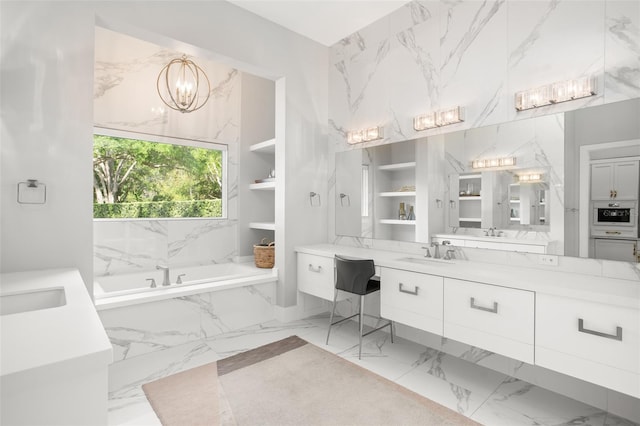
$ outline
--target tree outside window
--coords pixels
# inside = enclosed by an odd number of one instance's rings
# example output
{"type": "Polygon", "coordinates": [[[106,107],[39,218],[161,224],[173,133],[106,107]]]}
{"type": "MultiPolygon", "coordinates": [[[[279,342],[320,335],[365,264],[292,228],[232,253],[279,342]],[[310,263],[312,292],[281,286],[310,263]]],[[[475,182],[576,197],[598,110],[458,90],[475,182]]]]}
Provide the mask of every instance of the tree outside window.
{"type": "Polygon", "coordinates": [[[93,181],[94,218],[151,218],[222,217],[223,175],[223,150],[156,142],[94,134],[93,181]]]}

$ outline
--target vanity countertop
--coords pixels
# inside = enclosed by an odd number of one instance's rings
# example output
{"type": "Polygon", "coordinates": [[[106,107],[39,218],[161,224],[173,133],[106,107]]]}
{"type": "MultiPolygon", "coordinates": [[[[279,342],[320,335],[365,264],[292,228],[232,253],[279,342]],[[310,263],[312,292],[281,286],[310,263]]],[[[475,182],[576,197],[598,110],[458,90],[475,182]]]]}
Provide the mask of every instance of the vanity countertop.
{"type": "Polygon", "coordinates": [[[506,236],[482,236],[462,234],[435,234],[434,237],[447,239],[458,240],[484,241],[488,242],[505,243],[515,244],[532,245],[547,246],[555,242],[552,240],[548,240],[528,238],[514,238],[506,236]]]}
{"type": "Polygon", "coordinates": [[[400,259],[405,258],[422,259],[422,255],[366,248],[328,244],[318,244],[295,247],[296,252],[328,257],[332,257],[336,254],[353,257],[374,259],[377,266],[399,269],[513,288],[578,299],[636,309],[640,309],[640,279],[620,279],[603,276],[553,270],[554,267],[538,268],[479,262],[465,260],[413,262],[400,259]]]}
{"type": "Polygon", "coordinates": [[[5,295],[43,290],[50,290],[64,288],[66,304],[56,307],[4,315],[0,316],[1,341],[0,358],[0,375],[5,376],[69,361],[76,363],[87,362],[106,365],[112,362],[112,347],[79,272],[74,269],[57,269],[0,274],[0,294],[5,295]]]}

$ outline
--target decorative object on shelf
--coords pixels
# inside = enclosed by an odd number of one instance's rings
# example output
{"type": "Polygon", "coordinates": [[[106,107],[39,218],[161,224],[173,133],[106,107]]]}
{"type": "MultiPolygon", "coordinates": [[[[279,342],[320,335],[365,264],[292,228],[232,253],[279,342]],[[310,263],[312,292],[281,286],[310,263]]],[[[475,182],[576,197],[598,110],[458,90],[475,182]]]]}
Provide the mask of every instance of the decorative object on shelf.
{"type": "Polygon", "coordinates": [[[274,169],[270,169],[269,173],[267,178],[259,179],[257,179],[253,182],[257,183],[274,182],[275,180],[275,171],[274,169]]]}
{"type": "Polygon", "coordinates": [[[487,159],[475,160],[472,161],[472,168],[475,169],[490,168],[515,166],[516,162],[516,157],[504,157],[500,158],[487,159]]]}
{"type": "Polygon", "coordinates": [[[273,268],[275,261],[275,251],[274,242],[268,242],[267,238],[263,238],[260,244],[254,245],[254,260],[256,267],[261,268],[273,268]]]}
{"type": "Polygon", "coordinates": [[[464,121],[464,108],[459,106],[452,108],[443,110],[433,111],[414,117],[413,126],[416,131],[421,131],[444,126],[459,123],[464,121]]]}
{"type": "Polygon", "coordinates": [[[515,110],[520,111],[530,109],[592,96],[596,94],[596,80],[591,76],[552,83],[532,89],[516,92],[515,97],[515,110]]]}
{"type": "Polygon", "coordinates": [[[404,202],[400,202],[399,207],[399,213],[398,218],[401,220],[406,220],[407,218],[406,212],[405,209],[405,204],[404,202]]]}
{"type": "Polygon", "coordinates": [[[376,140],[383,138],[383,127],[376,126],[371,128],[347,132],[347,142],[350,144],[354,144],[376,140]]]}
{"type": "Polygon", "coordinates": [[[340,205],[345,208],[345,204],[343,204],[346,197],[346,205],[347,207],[350,206],[350,200],[349,195],[348,195],[344,193],[340,193],[339,195],[340,201],[340,205]]]}
{"type": "Polygon", "coordinates": [[[403,186],[396,191],[398,192],[415,192],[416,188],[415,185],[405,185],[403,186]]]}
{"type": "Polygon", "coordinates": [[[407,216],[407,220],[414,220],[416,219],[414,211],[414,206],[410,205],[409,208],[409,212],[407,216]]]}
{"type": "Polygon", "coordinates": [[[211,90],[209,79],[203,70],[185,55],[180,58],[173,59],[160,72],[157,79],[157,91],[162,101],[171,109],[185,113],[189,113],[202,108],[209,99],[211,90]]]}
{"type": "Polygon", "coordinates": [[[19,182],[17,188],[17,202],[21,204],[46,204],[46,185],[40,182],[36,179],[29,179],[25,182],[19,182]]]}
{"type": "Polygon", "coordinates": [[[321,202],[320,195],[317,193],[312,191],[312,192],[309,193],[310,203],[311,206],[314,206],[314,199],[317,199],[318,201],[317,205],[320,206],[321,206],[321,202]]]}
{"type": "Polygon", "coordinates": [[[533,173],[529,174],[522,174],[518,175],[518,181],[521,183],[534,183],[541,182],[543,179],[543,175],[539,173],[533,173]]]}

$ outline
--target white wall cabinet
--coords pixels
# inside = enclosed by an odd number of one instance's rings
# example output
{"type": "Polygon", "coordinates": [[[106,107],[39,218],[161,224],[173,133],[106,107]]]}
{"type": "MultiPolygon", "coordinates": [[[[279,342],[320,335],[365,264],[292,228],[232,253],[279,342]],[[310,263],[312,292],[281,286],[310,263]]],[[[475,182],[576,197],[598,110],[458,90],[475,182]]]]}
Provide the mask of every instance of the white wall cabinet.
{"type": "Polygon", "coordinates": [[[534,363],[534,293],[530,291],[502,287],[455,279],[444,278],[444,336],[500,354],[532,364],[534,363]]]}
{"type": "Polygon", "coordinates": [[[634,200],[638,199],[639,191],[639,161],[620,161],[608,162],[594,162],[591,166],[591,200],[634,200]]]}
{"type": "Polygon", "coordinates": [[[538,293],[536,303],[536,345],[535,356],[537,365],[551,369],[640,398],[640,309],[632,309],[538,293]]]}
{"type": "Polygon", "coordinates": [[[443,312],[442,304],[443,296],[443,277],[389,268],[381,268],[380,276],[381,280],[380,313],[382,317],[388,319],[442,336],[443,312]]]}

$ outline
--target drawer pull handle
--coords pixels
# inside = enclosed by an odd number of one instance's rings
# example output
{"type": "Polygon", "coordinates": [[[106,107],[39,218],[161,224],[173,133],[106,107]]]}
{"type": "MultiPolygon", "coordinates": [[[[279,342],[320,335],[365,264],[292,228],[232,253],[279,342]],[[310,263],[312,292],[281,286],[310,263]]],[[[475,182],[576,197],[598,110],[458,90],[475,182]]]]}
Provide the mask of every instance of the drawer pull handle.
{"type": "Polygon", "coordinates": [[[419,288],[417,285],[413,291],[403,289],[403,283],[399,283],[399,292],[408,294],[413,295],[418,295],[419,288]]]}
{"type": "Polygon", "coordinates": [[[314,268],[312,264],[309,264],[309,268],[308,266],[309,271],[317,273],[320,273],[322,270],[322,266],[319,265],[317,268],[314,268]]]}
{"type": "Polygon", "coordinates": [[[584,321],[582,318],[578,318],[578,331],[581,332],[598,336],[615,340],[622,341],[622,327],[616,326],[616,335],[601,332],[584,328],[584,321]]]}
{"type": "Polygon", "coordinates": [[[491,308],[480,306],[475,304],[475,298],[471,296],[470,301],[470,308],[484,311],[493,313],[497,313],[498,311],[498,304],[497,302],[493,302],[493,308],[491,308]]]}

